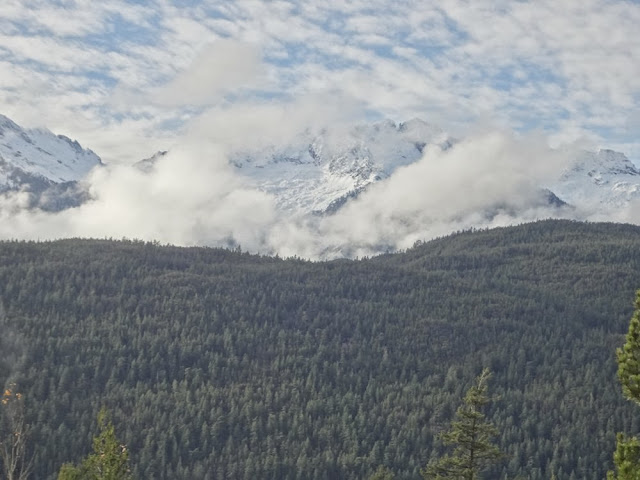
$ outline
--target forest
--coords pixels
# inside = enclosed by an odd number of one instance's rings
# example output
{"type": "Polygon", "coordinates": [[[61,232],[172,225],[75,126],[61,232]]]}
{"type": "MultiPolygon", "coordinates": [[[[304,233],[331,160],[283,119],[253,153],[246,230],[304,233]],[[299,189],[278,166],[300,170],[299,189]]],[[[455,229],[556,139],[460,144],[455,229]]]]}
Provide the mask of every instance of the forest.
{"type": "Polygon", "coordinates": [[[421,479],[420,470],[445,451],[438,434],[447,428],[468,387],[485,366],[492,372],[487,416],[499,431],[496,443],[507,455],[487,472],[484,478],[603,479],[612,467],[617,432],[640,432],[640,409],[623,398],[616,374],[616,348],[622,346],[640,281],[640,226],[550,220],[497,229],[460,232],[415,246],[407,251],[370,258],[324,262],[275,258],[222,249],[173,247],[135,240],[64,240],[48,242],[0,241],[0,383],[13,384],[24,400],[29,455],[33,457],[32,479],[55,479],[63,463],[76,463],[90,452],[99,410],[108,409],[119,438],[127,447],[134,479],[367,479],[382,465],[398,479],[421,479]]]}

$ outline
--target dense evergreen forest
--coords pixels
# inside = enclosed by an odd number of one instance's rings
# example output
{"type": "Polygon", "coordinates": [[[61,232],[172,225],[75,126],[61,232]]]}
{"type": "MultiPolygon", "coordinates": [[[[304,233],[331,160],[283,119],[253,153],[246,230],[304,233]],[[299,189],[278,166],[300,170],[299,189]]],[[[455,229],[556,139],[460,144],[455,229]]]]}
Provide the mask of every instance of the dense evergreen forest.
{"type": "Polygon", "coordinates": [[[420,469],[444,450],[436,434],[446,429],[467,388],[485,366],[492,371],[490,392],[497,396],[486,413],[501,433],[496,443],[509,455],[484,478],[602,479],[611,466],[616,431],[639,432],[640,413],[622,397],[616,375],[615,348],[622,344],[640,282],[640,226],[545,221],[508,228],[460,233],[416,246],[407,252],[353,261],[311,262],[298,259],[278,259],[213,248],[180,248],[136,241],[86,240],[0,243],[0,382],[15,381],[25,401],[35,479],[53,479],[64,462],[77,462],[90,451],[99,409],[109,409],[119,438],[127,444],[136,479],[365,479],[383,464],[399,479],[420,479],[420,469]]]}

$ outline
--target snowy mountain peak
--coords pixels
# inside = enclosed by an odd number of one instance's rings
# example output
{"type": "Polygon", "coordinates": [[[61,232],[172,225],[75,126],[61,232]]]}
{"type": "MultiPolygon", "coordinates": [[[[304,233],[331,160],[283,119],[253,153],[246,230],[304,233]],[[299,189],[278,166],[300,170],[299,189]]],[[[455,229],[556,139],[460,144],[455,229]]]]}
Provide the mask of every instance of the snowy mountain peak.
{"type": "Polygon", "coordinates": [[[257,149],[231,152],[230,163],[238,168],[238,173],[257,188],[274,195],[280,208],[305,213],[331,212],[374,182],[391,176],[397,168],[416,162],[421,156],[426,144],[435,144],[448,149],[452,141],[442,130],[418,119],[398,124],[390,120],[353,126],[329,126],[315,135],[308,131],[304,132],[288,145],[270,145],[257,149]]]}
{"type": "Polygon", "coordinates": [[[165,151],[159,151],[155,153],[155,154],[148,158],[146,158],[135,163],[133,166],[145,173],[149,173],[152,172],[158,160],[163,157],[169,152],[165,151]]]}
{"type": "Polygon", "coordinates": [[[622,153],[606,149],[602,149],[597,152],[581,152],[574,160],[555,185],[551,185],[550,189],[564,201],[575,206],[580,206],[588,210],[606,208],[622,208],[633,200],[640,199],[640,170],[622,153]]]}
{"type": "Polygon", "coordinates": [[[4,129],[17,130],[21,129],[20,128],[17,124],[7,117],[1,114],[0,115],[0,134],[2,134],[4,129]]]}
{"type": "Polygon", "coordinates": [[[444,131],[439,127],[431,124],[418,118],[414,118],[408,121],[398,124],[398,130],[411,137],[417,140],[425,138],[435,138],[444,135],[444,131]]]}
{"type": "Polygon", "coordinates": [[[55,184],[82,180],[93,167],[102,165],[100,158],[90,150],[82,148],[79,143],[63,135],[56,135],[45,129],[24,129],[4,115],[0,115],[0,191],[19,188],[25,183],[25,179],[31,178],[42,184],[55,184]]]}
{"type": "Polygon", "coordinates": [[[630,160],[622,153],[607,149],[602,149],[598,152],[597,156],[603,166],[608,169],[608,173],[617,174],[640,175],[640,172],[630,160]]]}
{"type": "Polygon", "coordinates": [[[569,175],[573,172],[587,172],[587,174],[595,179],[600,178],[604,175],[640,175],[640,172],[630,160],[622,153],[607,149],[602,149],[597,152],[583,152],[576,159],[571,167],[564,175],[569,175]]]}

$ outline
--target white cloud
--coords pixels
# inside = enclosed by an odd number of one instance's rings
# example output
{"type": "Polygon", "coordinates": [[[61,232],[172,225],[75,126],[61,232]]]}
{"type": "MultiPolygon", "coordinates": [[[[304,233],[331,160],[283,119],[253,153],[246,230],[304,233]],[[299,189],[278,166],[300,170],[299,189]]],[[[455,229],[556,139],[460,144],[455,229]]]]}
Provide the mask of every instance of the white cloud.
{"type": "MultiPolygon", "coordinates": [[[[423,2],[331,2],[320,5],[313,2],[227,2],[222,5],[193,4],[189,7],[175,7],[169,2],[159,0],[146,7],[118,1],[101,7],[89,2],[67,3],[63,9],[44,2],[4,2],[0,15],[6,21],[27,24],[46,9],[52,39],[10,35],[2,42],[15,58],[26,58],[58,70],[83,74],[94,71],[120,81],[120,89],[142,93],[167,81],[174,73],[183,71],[195,54],[221,34],[231,36],[230,41],[250,42],[263,50],[270,91],[312,93],[314,88],[338,90],[344,77],[356,78],[366,66],[361,84],[365,91],[368,84],[380,85],[374,95],[366,96],[370,110],[379,110],[382,115],[414,114],[417,109],[424,112],[452,112],[448,120],[454,123],[492,114],[519,128],[557,128],[558,115],[570,114],[575,122],[593,130],[619,125],[637,108],[639,63],[632,61],[639,41],[634,33],[640,17],[640,5],[622,1],[550,2],[496,2],[480,1],[469,4],[454,0],[444,0],[435,7],[423,2]],[[146,46],[129,42],[114,29],[119,17],[149,31],[156,41],[146,46]],[[97,32],[113,32],[112,48],[119,53],[108,52],[109,44],[97,48],[83,44],[82,35],[97,32]],[[496,85],[494,77],[504,67],[523,85],[496,85]],[[611,114],[593,122],[592,110],[600,106],[611,114]],[[573,96],[572,91],[585,92],[585,101],[573,96]],[[380,46],[391,47],[382,53],[374,49],[380,46]],[[425,82],[416,82],[414,76],[424,76],[425,82]]],[[[108,94],[88,108],[101,108],[106,117],[112,104],[108,94]]],[[[242,77],[242,55],[233,67],[242,77]]],[[[619,131],[615,143],[628,143],[619,131]]],[[[175,85],[191,86],[178,78],[175,85]]],[[[127,114],[119,105],[115,113],[127,114]]],[[[174,118],[179,119],[183,113],[174,111],[174,118]]],[[[346,85],[347,91],[359,90],[346,85]]]]}
{"type": "Polygon", "coordinates": [[[259,72],[259,52],[255,47],[234,41],[220,40],[208,46],[196,56],[189,67],[180,73],[168,84],[162,87],[154,93],[153,100],[160,105],[173,106],[189,105],[194,106],[202,106],[211,104],[226,92],[253,84],[257,79],[259,72]]]}
{"type": "Polygon", "coordinates": [[[317,131],[329,124],[336,125],[352,123],[359,119],[363,106],[354,101],[352,97],[332,92],[325,92],[314,95],[301,96],[290,102],[256,102],[238,103],[223,107],[215,107],[196,117],[190,122],[186,133],[187,139],[209,139],[229,149],[251,149],[266,145],[285,145],[305,130],[317,131]]]}
{"type": "Polygon", "coordinates": [[[131,166],[113,166],[94,170],[88,181],[93,199],[79,207],[57,213],[24,210],[25,194],[16,194],[0,204],[0,235],[5,238],[25,237],[30,238],[55,238],[73,236],[154,239],[179,245],[210,244],[230,246],[241,244],[253,250],[264,250],[262,235],[274,217],[273,205],[269,197],[257,191],[245,188],[229,167],[220,149],[207,142],[185,146],[178,145],[168,154],[160,159],[151,173],[145,174],[131,166]]]}
{"type": "Polygon", "coordinates": [[[542,199],[540,186],[557,176],[568,160],[568,156],[543,147],[537,138],[517,140],[507,134],[494,131],[468,139],[444,152],[435,147],[428,149],[421,161],[399,170],[388,180],[375,184],[335,215],[313,222],[302,223],[296,227],[290,224],[280,225],[274,230],[272,239],[278,251],[286,255],[329,256],[347,254],[358,256],[372,255],[384,248],[393,250],[411,247],[417,240],[425,240],[462,228],[500,225],[541,218],[547,218],[556,214],[542,199]]]}

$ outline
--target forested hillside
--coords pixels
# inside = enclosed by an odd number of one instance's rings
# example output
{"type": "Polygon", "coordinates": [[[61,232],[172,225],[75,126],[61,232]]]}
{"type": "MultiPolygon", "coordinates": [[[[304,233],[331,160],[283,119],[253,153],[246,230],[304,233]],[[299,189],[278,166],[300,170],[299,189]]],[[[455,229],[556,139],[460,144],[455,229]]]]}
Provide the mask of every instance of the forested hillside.
{"type": "Polygon", "coordinates": [[[380,465],[388,466],[399,479],[420,479],[419,470],[444,450],[435,435],[447,427],[466,389],[485,365],[493,372],[489,390],[500,397],[492,402],[488,415],[500,431],[499,446],[509,454],[486,478],[524,477],[534,479],[602,479],[611,466],[616,431],[639,432],[640,414],[622,397],[616,377],[615,348],[622,344],[640,281],[640,228],[626,225],[546,221],[509,228],[461,233],[420,245],[406,252],[355,261],[312,262],[270,258],[216,249],[171,247],[134,241],[78,240],[0,243],[0,382],[13,378],[25,399],[35,463],[32,479],[54,478],[63,462],[76,462],[90,451],[97,413],[103,405],[110,410],[118,435],[127,445],[135,476],[140,479],[364,479],[380,465]]]}

